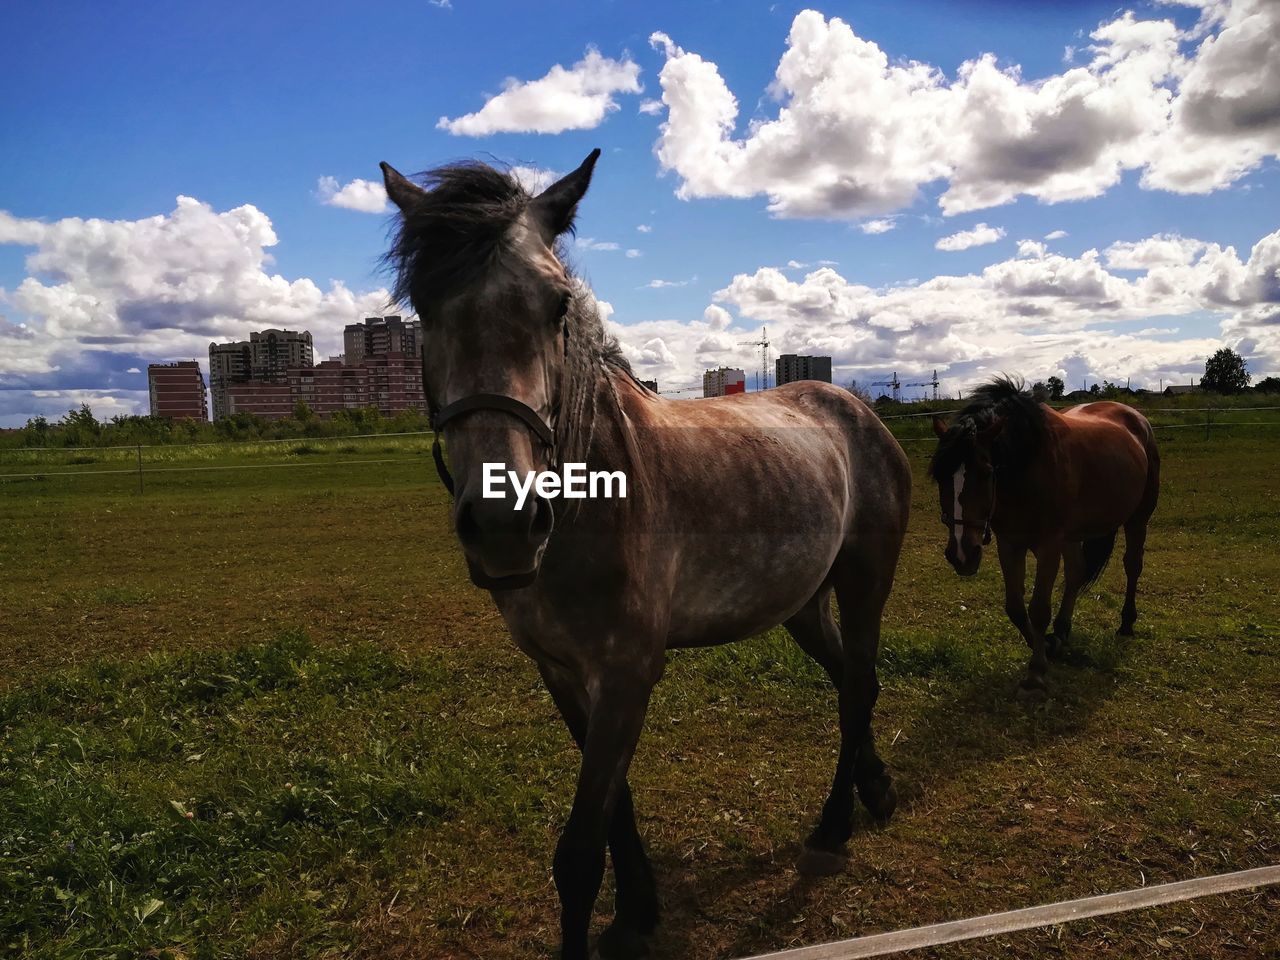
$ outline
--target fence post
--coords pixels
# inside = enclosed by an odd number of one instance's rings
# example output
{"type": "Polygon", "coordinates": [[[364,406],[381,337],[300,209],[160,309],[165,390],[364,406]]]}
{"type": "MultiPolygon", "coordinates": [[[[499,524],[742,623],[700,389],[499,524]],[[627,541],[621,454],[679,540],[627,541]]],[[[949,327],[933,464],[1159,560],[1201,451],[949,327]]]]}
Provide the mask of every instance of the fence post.
{"type": "Polygon", "coordinates": [[[138,488],[139,495],[143,495],[143,480],[142,457],[142,445],[139,443],[137,447],[138,488]]]}
{"type": "Polygon", "coordinates": [[[1206,407],[1205,439],[1207,442],[1210,438],[1210,431],[1212,410],[1206,407]]]}

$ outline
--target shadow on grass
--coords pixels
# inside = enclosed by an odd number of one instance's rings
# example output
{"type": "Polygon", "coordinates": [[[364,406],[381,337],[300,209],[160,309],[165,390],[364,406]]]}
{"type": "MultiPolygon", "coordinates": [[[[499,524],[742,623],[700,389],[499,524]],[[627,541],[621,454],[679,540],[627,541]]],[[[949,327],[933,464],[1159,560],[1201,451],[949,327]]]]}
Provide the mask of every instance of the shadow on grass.
{"type": "MultiPolygon", "coordinates": [[[[984,646],[945,636],[931,638],[915,635],[891,639],[883,655],[881,675],[892,684],[912,684],[927,698],[924,708],[909,721],[909,735],[895,747],[888,747],[881,735],[881,751],[894,773],[900,801],[896,817],[912,817],[912,807],[946,781],[960,779],[966,771],[1044,748],[1055,742],[1078,735],[1117,690],[1117,671],[1133,655],[1133,640],[1077,631],[1067,651],[1051,666],[1049,699],[1030,704],[1017,701],[1013,695],[1025,669],[1024,647],[1000,641],[984,646]]],[[[797,875],[792,864],[800,848],[798,843],[778,851],[747,856],[735,863],[699,864],[692,867],[669,851],[652,851],[665,913],[653,943],[655,956],[695,956],[704,924],[727,922],[725,915],[750,887],[751,910],[738,906],[744,916],[718,954],[735,958],[784,945],[834,880],[814,880],[797,875]]],[[[877,828],[859,804],[852,845],[855,851],[859,834],[877,828]]],[[[860,885],[877,883],[873,869],[858,866],[855,853],[850,868],[860,885]]]]}

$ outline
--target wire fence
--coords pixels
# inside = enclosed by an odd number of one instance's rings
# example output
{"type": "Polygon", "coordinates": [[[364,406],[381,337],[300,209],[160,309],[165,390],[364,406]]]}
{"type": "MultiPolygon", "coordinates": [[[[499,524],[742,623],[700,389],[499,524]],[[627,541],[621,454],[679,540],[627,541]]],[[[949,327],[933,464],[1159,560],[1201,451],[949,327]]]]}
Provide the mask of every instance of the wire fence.
{"type": "MultiPolygon", "coordinates": [[[[0,485],[26,480],[135,476],[137,492],[146,493],[148,475],[154,479],[165,475],[328,467],[337,468],[402,464],[422,466],[429,463],[431,430],[332,436],[128,445],[0,448],[0,485]]],[[[1280,427],[1280,406],[1157,408],[1145,411],[1157,433],[1193,431],[1206,442],[1224,435],[1238,435],[1280,427]],[[1260,418],[1269,413],[1277,415],[1270,419],[1260,418]]],[[[917,422],[947,413],[927,412],[882,416],[902,445],[935,442],[933,430],[917,422]]]]}

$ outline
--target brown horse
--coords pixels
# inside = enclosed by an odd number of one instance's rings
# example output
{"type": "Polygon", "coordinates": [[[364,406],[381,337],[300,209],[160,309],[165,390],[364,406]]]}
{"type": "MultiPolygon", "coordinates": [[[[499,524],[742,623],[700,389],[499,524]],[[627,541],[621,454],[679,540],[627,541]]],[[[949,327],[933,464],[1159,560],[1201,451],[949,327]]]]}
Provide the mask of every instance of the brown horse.
{"type": "Polygon", "coordinates": [[[555,852],[553,874],[561,898],[562,957],[578,960],[588,957],[588,926],[610,848],[616,880],[615,919],[598,943],[605,957],[642,957],[659,915],[654,879],[637,829],[627,774],[654,684],[663,674],[667,649],[734,642],[781,623],[838,687],[841,746],[831,791],[797,866],[813,873],[838,869],[852,828],[854,789],[874,817],[890,817],[897,797],[871,735],[881,614],[893,580],[909,512],[910,474],[906,455],[876,417],[847,391],[814,381],[724,399],[668,401],[642,386],[605,330],[590,292],[571,276],[558,246],[590,181],[598,149],[575,171],[534,198],[509,174],[470,162],[433,170],[415,184],[383,164],[385,186],[402,215],[388,262],[395,274],[395,298],[411,301],[423,324],[424,377],[430,411],[447,441],[450,465],[437,455],[440,474],[455,495],[453,521],[473,582],[489,590],[516,643],[535,663],[583,756],[572,810],[555,852]],[[488,464],[520,474],[575,463],[626,475],[626,498],[554,499],[546,486],[523,500],[484,489],[488,464]],[[838,629],[831,613],[833,590],[843,615],[838,629]]]}
{"type": "Polygon", "coordinates": [[[975,390],[972,401],[947,424],[940,418],[933,419],[939,442],[930,467],[938,486],[943,521],[949,532],[945,556],[959,574],[969,577],[978,571],[983,547],[994,533],[1004,580],[1006,613],[1031,647],[1030,666],[1020,691],[1034,695],[1044,690],[1048,654],[1058,652],[1069,638],[1074,607],[1079,592],[1098,578],[1108,562],[1119,528],[1125,529],[1124,565],[1128,580],[1119,633],[1131,636],[1137,616],[1136,591],[1142,568],[1148,521],[1156,507],[1159,491],[1159,456],[1150,422],[1131,407],[1113,402],[1095,402],[1057,411],[1033,399],[1020,382],[1001,377],[975,390]],[[1050,603],[1060,561],[1065,570],[1062,602],[1049,635],[1050,603]],[[1037,558],[1035,584],[1029,609],[1024,603],[1026,554],[1030,551],[1037,558]]]}

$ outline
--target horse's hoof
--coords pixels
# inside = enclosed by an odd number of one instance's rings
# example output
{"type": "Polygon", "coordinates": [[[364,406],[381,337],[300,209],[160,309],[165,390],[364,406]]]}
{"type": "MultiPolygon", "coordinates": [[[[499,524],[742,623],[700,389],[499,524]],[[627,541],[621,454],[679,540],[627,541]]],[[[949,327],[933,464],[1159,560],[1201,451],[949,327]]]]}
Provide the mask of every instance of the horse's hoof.
{"type": "Polygon", "coordinates": [[[796,871],[803,876],[810,877],[826,877],[835,875],[844,871],[848,862],[846,853],[821,850],[806,846],[796,861],[796,871]]]}
{"type": "Polygon", "coordinates": [[[601,960],[644,960],[650,956],[648,945],[644,937],[631,925],[620,923],[615,919],[599,938],[592,956],[601,960]]]}
{"type": "Polygon", "coordinates": [[[889,821],[896,809],[897,803],[897,794],[891,778],[886,775],[878,778],[870,784],[858,786],[858,794],[864,806],[875,820],[883,823],[889,821]]]}
{"type": "Polygon", "coordinates": [[[1122,625],[1117,630],[1117,636],[1128,637],[1134,637],[1134,630],[1132,625],[1122,625]]]}

